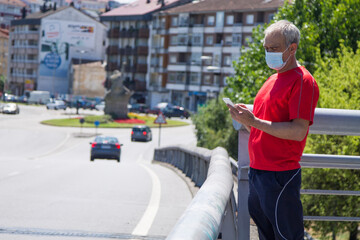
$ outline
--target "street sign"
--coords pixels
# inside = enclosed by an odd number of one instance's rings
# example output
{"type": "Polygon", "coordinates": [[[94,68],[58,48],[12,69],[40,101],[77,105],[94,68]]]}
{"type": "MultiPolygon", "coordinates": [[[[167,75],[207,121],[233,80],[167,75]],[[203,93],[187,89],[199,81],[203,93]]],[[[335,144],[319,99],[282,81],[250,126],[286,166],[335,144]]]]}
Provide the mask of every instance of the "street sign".
{"type": "Polygon", "coordinates": [[[154,123],[157,124],[167,124],[165,117],[162,113],[159,113],[158,117],[155,119],[154,123]]]}
{"type": "Polygon", "coordinates": [[[98,127],[100,123],[99,121],[95,121],[94,124],[97,128],[98,127]]]}

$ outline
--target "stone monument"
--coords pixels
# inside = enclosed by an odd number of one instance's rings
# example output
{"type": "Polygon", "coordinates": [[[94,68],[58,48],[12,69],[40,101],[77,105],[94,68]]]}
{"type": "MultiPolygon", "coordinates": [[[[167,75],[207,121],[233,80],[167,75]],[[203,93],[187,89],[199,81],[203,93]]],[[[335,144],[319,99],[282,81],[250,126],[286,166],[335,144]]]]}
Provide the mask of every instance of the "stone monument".
{"type": "Polygon", "coordinates": [[[105,94],[105,107],[104,111],[106,115],[107,114],[111,115],[113,119],[127,119],[128,117],[128,110],[127,106],[130,98],[134,92],[129,89],[123,84],[124,80],[120,71],[117,70],[116,69],[110,77],[111,83],[111,87],[109,91],[105,94]]]}

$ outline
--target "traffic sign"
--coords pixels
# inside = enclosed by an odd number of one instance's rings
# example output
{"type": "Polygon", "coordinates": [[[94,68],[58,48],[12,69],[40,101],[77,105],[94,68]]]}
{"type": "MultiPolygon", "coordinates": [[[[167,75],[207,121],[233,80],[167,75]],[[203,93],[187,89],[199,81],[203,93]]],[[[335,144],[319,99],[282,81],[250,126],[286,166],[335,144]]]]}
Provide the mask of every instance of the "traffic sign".
{"type": "Polygon", "coordinates": [[[100,123],[99,121],[95,121],[94,124],[97,128],[98,127],[100,123]]]}
{"type": "Polygon", "coordinates": [[[162,113],[159,113],[158,117],[155,119],[154,123],[157,124],[167,124],[165,117],[162,113]]]}

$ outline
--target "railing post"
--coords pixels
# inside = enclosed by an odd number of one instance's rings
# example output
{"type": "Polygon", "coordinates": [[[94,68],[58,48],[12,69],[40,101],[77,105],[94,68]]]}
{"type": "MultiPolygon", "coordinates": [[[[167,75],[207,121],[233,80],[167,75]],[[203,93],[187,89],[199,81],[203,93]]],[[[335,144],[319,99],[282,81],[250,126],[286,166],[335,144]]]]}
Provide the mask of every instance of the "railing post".
{"type": "Polygon", "coordinates": [[[237,218],[238,230],[238,240],[245,240],[250,239],[250,218],[248,210],[248,198],[249,190],[248,173],[249,159],[248,146],[249,134],[246,129],[241,128],[238,132],[238,204],[237,208],[238,212],[237,218]]]}

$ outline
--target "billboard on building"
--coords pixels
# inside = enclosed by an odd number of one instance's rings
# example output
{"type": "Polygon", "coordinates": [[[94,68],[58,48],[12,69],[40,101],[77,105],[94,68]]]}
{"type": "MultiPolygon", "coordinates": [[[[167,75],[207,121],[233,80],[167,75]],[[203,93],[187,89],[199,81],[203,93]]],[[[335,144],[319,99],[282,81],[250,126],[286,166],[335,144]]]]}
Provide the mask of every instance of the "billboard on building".
{"type": "Polygon", "coordinates": [[[71,54],[70,49],[94,49],[95,45],[95,24],[80,22],[56,20],[49,20],[43,19],[41,26],[41,39],[40,60],[41,58],[39,73],[40,76],[45,76],[61,78],[66,78],[68,75],[68,67],[71,60],[71,54]]]}

